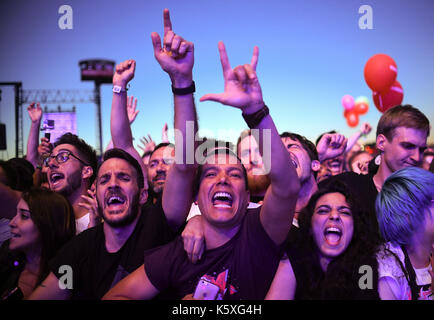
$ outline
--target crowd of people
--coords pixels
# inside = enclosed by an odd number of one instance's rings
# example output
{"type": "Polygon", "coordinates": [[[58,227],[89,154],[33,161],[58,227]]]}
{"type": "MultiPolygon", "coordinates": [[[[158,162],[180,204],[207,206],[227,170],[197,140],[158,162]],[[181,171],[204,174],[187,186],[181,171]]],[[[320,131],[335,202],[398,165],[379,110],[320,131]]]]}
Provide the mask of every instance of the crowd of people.
{"type": "Polygon", "coordinates": [[[170,78],[174,102],[174,143],[169,142],[166,123],[162,131],[162,142],[158,144],[149,136],[142,138],[141,155],[134,146],[131,125],[137,115],[137,98],[127,96],[127,86],[134,78],[136,61],[127,60],[117,65],[113,78],[113,95],[110,122],[112,140],[100,160],[93,148],[75,134],[66,133],[53,143],[44,137],[38,140],[42,112],[39,103],[32,103],[28,108],[31,125],[25,158],[15,158],[0,162],[0,199],[2,204],[0,234],[0,299],[83,299],[88,300],[111,299],[299,300],[362,299],[433,300],[434,232],[434,149],[426,144],[430,130],[429,119],[412,105],[395,106],[384,113],[376,126],[376,143],[369,146],[360,145],[359,138],[373,130],[369,124],[363,124],[360,131],[348,138],[334,131],[324,132],[314,144],[300,133],[278,131],[263,98],[256,70],[260,50],[255,46],[250,63],[232,68],[223,41],[218,44],[224,80],[224,93],[203,95],[199,101],[212,101],[240,109],[248,129],[241,133],[236,145],[203,137],[203,142],[195,139],[199,128],[194,98],[195,86],[193,79],[194,45],[173,31],[168,9],[163,11],[164,37],[155,32],[151,34],[155,59],[170,78]]]}

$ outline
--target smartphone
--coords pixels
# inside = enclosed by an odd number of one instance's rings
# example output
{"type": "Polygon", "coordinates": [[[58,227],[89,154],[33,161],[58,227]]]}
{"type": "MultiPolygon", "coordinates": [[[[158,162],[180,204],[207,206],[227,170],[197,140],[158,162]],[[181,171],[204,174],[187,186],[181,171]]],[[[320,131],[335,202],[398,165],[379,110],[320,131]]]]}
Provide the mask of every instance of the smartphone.
{"type": "Polygon", "coordinates": [[[45,138],[49,139],[47,140],[50,141],[51,133],[49,132],[45,132],[45,138]]]}
{"type": "Polygon", "coordinates": [[[194,299],[203,300],[215,300],[217,297],[218,292],[219,294],[219,288],[217,285],[213,284],[204,278],[200,278],[198,285],[196,287],[193,297],[194,299]]]}

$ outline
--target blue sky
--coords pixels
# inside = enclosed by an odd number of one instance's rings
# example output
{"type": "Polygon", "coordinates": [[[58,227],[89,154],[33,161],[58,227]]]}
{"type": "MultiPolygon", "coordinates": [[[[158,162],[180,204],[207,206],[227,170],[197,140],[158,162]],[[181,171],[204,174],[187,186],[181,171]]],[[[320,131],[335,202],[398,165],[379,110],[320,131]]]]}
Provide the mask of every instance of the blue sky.
{"type": "MultiPolygon", "coordinates": [[[[246,126],[239,110],[211,102],[198,102],[203,94],[223,91],[223,81],[217,46],[218,41],[224,40],[232,67],[249,62],[254,45],[259,46],[260,53],[257,71],[264,97],[279,131],[293,131],[304,135],[313,141],[323,132],[334,129],[348,136],[357,130],[348,126],[343,118],[342,95],[367,96],[370,101],[370,110],[359,119],[371,123],[375,130],[364,141],[374,141],[376,124],[381,115],[374,106],[371,92],[364,80],[363,69],[367,60],[376,53],[386,53],[394,59],[398,67],[398,80],[404,88],[404,103],[412,104],[425,113],[433,124],[434,116],[434,2],[418,0],[393,1],[319,0],[223,0],[147,1],[125,0],[121,1],[97,0],[1,0],[0,5],[0,81],[23,81],[23,89],[92,89],[93,83],[80,81],[79,59],[104,58],[119,62],[131,58],[137,61],[136,74],[129,93],[137,97],[140,112],[132,128],[136,142],[148,132],[158,143],[161,138],[161,128],[166,121],[172,127],[173,119],[173,105],[169,79],[154,59],[150,34],[154,31],[163,34],[162,13],[164,8],[170,8],[174,32],[195,43],[195,58],[194,77],[196,84],[196,100],[200,126],[209,135],[222,135],[233,143],[246,126]],[[73,10],[73,30],[59,30],[59,6],[69,4],[73,10]],[[370,5],[373,11],[373,30],[359,29],[359,7],[365,4],[370,5]]],[[[0,158],[5,159],[15,155],[13,89],[1,88],[3,92],[0,104],[0,122],[7,124],[8,152],[0,152],[0,158]]],[[[77,105],[77,126],[79,135],[96,147],[96,110],[92,104],[77,105]]],[[[103,145],[107,144],[110,138],[111,85],[104,85],[102,91],[103,145]]],[[[27,112],[23,106],[25,147],[29,126],[27,112]]],[[[72,105],[61,105],[68,109],[72,105]]],[[[434,142],[431,134],[429,142],[434,142]]]]}

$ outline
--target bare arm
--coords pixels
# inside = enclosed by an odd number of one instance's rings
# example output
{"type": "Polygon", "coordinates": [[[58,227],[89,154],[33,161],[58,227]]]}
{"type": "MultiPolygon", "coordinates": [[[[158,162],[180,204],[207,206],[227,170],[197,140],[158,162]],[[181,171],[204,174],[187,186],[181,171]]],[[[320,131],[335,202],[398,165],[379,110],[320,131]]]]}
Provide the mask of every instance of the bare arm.
{"type": "Polygon", "coordinates": [[[28,140],[27,145],[27,150],[26,159],[31,162],[34,167],[36,167],[40,164],[39,161],[40,161],[38,152],[39,138],[39,131],[42,115],[42,110],[39,103],[32,102],[27,108],[31,123],[28,140]]]}
{"type": "Polygon", "coordinates": [[[280,261],[279,266],[275,275],[273,281],[269,290],[264,300],[293,300],[295,296],[296,288],[296,280],[295,275],[293,271],[292,266],[288,258],[280,261]]]}
{"type": "Polygon", "coordinates": [[[159,292],[152,284],[149,279],[145,271],[144,265],[142,265],[132,273],[120,281],[111,289],[104,295],[103,300],[147,300],[152,298],[156,296],[159,292]]]}
{"type": "MultiPolygon", "coordinates": [[[[136,117],[139,112],[139,110],[136,110],[137,102],[137,97],[134,101],[134,96],[129,96],[131,97],[127,97],[127,112],[130,126],[134,121],[136,117]]],[[[114,141],[110,140],[105,150],[106,151],[113,148],[113,142],[114,141]]]]}
{"type": "MultiPolygon", "coordinates": [[[[133,145],[132,134],[128,117],[127,106],[127,96],[126,91],[122,91],[119,93],[113,93],[110,128],[114,147],[122,149],[134,157],[140,163],[145,179],[145,186],[147,186],[146,169],[141,157],[133,145]]],[[[116,70],[113,79],[113,85],[117,85],[124,89],[126,89],[127,84],[133,79],[135,71],[136,64],[134,60],[127,60],[116,66],[116,70]]]]}
{"type": "Polygon", "coordinates": [[[395,293],[399,292],[399,288],[397,283],[393,278],[389,277],[383,277],[379,279],[378,286],[379,295],[381,300],[398,300],[397,294],[395,293]]]}
{"type": "Polygon", "coordinates": [[[362,136],[367,135],[371,132],[372,128],[369,123],[364,123],[361,125],[361,129],[355,133],[348,139],[348,143],[345,152],[346,152],[350,151],[352,148],[362,136]]]}
{"type": "MultiPolygon", "coordinates": [[[[300,185],[296,171],[282,142],[272,119],[270,115],[266,115],[255,129],[259,131],[259,139],[258,143],[271,183],[266,193],[260,215],[261,222],[265,230],[272,240],[277,244],[283,243],[291,226],[300,185]],[[268,153],[263,152],[268,149],[268,153]]],[[[208,94],[202,97],[201,101],[211,100],[242,109],[244,115],[252,114],[264,107],[261,88],[256,73],[256,67],[259,53],[259,49],[255,47],[251,63],[231,69],[224,44],[220,41],[219,49],[225,84],[224,92],[219,94],[208,94]]]]}
{"type": "Polygon", "coordinates": [[[28,300],[68,300],[71,296],[71,291],[67,289],[61,289],[59,285],[59,279],[55,276],[53,272],[50,272],[46,279],[37,287],[29,297],[28,300]]]}
{"type": "MultiPolygon", "coordinates": [[[[174,99],[175,117],[174,121],[175,135],[175,163],[169,170],[164,189],[162,201],[164,211],[170,225],[175,229],[180,227],[186,219],[193,200],[193,187],[194,175],[196,167],[194,156],[194,137],[197,131],[197,119],[193,93],[183,95],[174,95],[174,99]]],[[[169,10],[165,9],[163,13],[164,25],[164,29],[163,48],[161,45],[161,39],[157,32],[153,32],[151,36],[154,50],[154,56],[164,71],[168,73],[174,88],[185,88],[190,86],[193,81],[193,77],[192,73],[194,62],[194,45],[173,32],[170,17],[169,10]]]]}

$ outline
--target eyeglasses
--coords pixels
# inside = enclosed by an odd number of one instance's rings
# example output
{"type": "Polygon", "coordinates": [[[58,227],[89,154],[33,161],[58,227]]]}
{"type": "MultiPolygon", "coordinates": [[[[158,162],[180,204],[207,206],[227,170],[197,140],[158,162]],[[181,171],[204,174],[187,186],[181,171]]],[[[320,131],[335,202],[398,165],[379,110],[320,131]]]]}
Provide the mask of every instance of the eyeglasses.
{"type": "Polygon", "coordinates": [[[73,154],[72,152],[68,151],[62,151],[55,155],[50,155],[46,157],[43,161],[44,165],[47,166],[48,166],[50,159],[52,158],[56,159],[57,163],[59,164],[67,162],[71,156],[78,160],[79,161],[83,164],[87,166],[89,165],[83,161],[73,154]]]}

